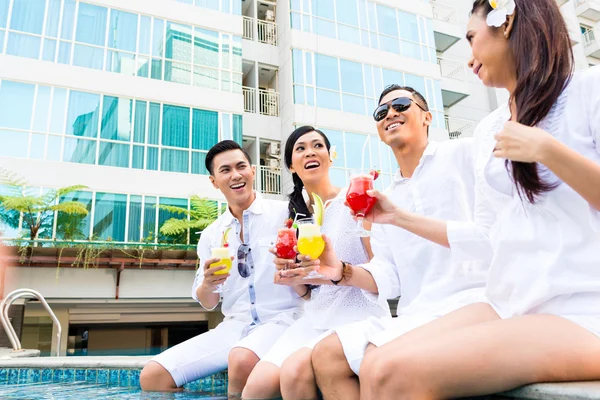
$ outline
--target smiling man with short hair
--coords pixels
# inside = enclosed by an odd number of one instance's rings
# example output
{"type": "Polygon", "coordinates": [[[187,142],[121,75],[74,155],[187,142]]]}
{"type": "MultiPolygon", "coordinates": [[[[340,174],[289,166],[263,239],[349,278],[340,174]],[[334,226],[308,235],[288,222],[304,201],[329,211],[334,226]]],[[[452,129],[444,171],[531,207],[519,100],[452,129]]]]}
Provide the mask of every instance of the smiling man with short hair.
{"type": "Polygon", "coordinates": [[[288,215],[287,202],[263,199],[252,187],[256,172],[247,153],[234,141],[227,140],[218,143],[208,152],[205,163],[213,186],[221,191],[227,200],[229,208],[218,219],[203,231],[198,246],[198,255],[203,268],[198,270],[191,294],[206,310],[213,310],[220,302],[220,294],[214,291],[222,283],[222,310],[225,320],[215,328],[163,352],[146,365],[140,377],[141,389],[149,391],[178,391],[184,384],[215,373],[229,367],[229,398],[239,398],[251,370],[276,340],[296,318],[301,311],[301,299],[291,287],[275,285],[273,279],[276,269],[269,249],[274,244],[278,226],[286,220],[288,215]],[[222,247],[221,241],[224,233],[229,229],[228,244],[234,257],[233,266],[229,274],[214,274],[226,267],[210,265],[220,260],[211,258],[211,248],[222,247]]]}

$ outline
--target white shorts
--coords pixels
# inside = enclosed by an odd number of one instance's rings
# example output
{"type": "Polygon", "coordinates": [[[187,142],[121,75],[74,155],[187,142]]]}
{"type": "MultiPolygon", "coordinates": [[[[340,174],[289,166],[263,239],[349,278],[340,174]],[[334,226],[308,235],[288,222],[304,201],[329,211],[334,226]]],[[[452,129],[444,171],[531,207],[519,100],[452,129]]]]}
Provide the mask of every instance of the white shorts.
{"type": "Polygon", "coordinates": [[[253,352],[260,358],[266,355],[271,347],[290,325],[282,322],[270,322],[257,325],[248,330],[248,324],[244,322],[228,320],[223,322],[213,329],[177,345],[156,356],[151,360],[160,364],[170,373],[178,387],[201,378],[215,373],[227,368],[228,356],[231,349],[235,347],[245,348],[253,352]]]}
{"type": "Polygon", "coordinates": [[[269,362],[280,368],[285,360],[291,355],[302,348],[307,348],[312,349],[322,339],[332,333],[332,330],[314,329],[310,318],[305,316],[296,321],[286,330],[269,351],[261,360],[263,362],[269,362]]]}
{"type": "Polygon", "coordinates": [[[360,366],[364,357],[367,346],[371,343],[378,347],[382,346],[410,331],[434,320],[438,317],[430,316],[408,315],[401,315],[394,318],[388,317],[378,318],[372,317],[366,320],[344,326],[335,330],[341,342],[345,356],[350,367],[355,374],[359,376],[360,366]]]}

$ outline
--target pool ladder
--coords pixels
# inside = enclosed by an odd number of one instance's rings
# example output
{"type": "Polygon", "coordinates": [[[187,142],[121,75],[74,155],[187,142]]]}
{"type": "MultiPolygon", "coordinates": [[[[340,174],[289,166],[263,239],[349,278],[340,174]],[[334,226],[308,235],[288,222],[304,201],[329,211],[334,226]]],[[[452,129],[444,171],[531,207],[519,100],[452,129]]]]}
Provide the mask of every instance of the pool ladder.
{"type": "Polygon", "coordinates": [[[62,334],[62,329],[61,324],[41,293],[31,289],[22,288],[12,291],[4,298],[0,304],[0,321],[12,345],[14,351],[18,351],[22,350],[20,341],[12,325],[9,320],[8,311],[13,302],[20,298],[37,298],[49,314],[54,323],[57,327],[57,337],[56,356],[60,356],[60,349],[62,334]]]}

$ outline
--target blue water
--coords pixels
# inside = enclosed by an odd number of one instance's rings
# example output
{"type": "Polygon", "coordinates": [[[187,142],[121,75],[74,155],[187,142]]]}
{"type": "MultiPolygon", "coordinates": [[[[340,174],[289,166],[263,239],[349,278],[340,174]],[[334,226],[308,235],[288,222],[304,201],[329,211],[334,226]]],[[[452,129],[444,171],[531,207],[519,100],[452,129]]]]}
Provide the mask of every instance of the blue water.
{"type": "Polygon", "coordinates": [[[0,370],[0,399],[5,400],[19,399],[38,400],[44,399],[61,400],[88,400],[121,399],[125,400],[136,399],[160,400],[175,399],[179,400],[196,399],[226,399],[227,377],[225,373],[216,374],[191,383],[186,385],[183,392],[171,393],[146,393],[141,391],[139,384],[139,376],[140,370],[134,369],[70,369],[7,368],[0,370]]]}

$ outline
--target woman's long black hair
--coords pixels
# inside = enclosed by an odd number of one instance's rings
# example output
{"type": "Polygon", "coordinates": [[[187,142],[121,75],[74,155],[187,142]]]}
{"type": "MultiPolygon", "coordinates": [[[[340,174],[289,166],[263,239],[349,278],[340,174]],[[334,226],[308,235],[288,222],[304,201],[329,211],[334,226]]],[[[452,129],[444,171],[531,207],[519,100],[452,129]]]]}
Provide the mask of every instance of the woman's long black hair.
{"type": "MultiPolygon", "coordinates": [[[[312,216],[312,212],[310,212],[302,194],[304,183],[296,173],[292,173],[292,175],[294,186],[293,190],[289,195],[289,214],[290,218],[295,218],[296,213],[304,214],[308,217],[312,216]]],[[[286,142],[285,149],[284,159],[286,167],[290,170],[292,163],[292,157],[295,145],[299,138],[308,133],[312,132],[316,132],[321,135],[329,153],[331,145],[326,135],[321,131],[311,126],[301,126],[292,132],[286,142]]]]}

